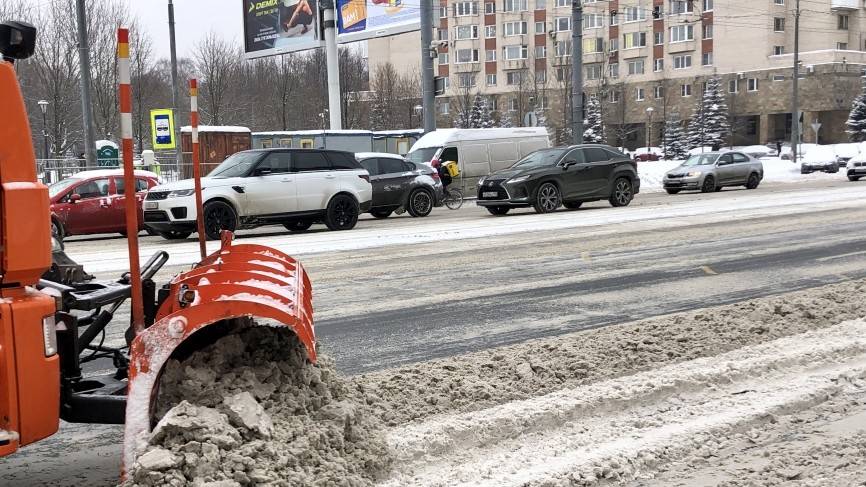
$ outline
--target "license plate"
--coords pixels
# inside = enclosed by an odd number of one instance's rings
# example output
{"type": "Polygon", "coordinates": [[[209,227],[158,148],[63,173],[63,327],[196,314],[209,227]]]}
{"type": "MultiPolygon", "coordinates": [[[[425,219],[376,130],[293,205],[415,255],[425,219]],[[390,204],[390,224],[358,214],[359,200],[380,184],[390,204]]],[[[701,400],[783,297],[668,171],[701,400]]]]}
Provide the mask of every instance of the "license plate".
{"type": "Polygon", "coordinates": [[[158,209],[158,203],[156,202],[145,202],[145,209],[158,209]]]}
{"type": "Polygon", "coordinates": [[[498,192],[483,192],[482,195],[483,198],[497,198],[498,196],[498,192]]]}

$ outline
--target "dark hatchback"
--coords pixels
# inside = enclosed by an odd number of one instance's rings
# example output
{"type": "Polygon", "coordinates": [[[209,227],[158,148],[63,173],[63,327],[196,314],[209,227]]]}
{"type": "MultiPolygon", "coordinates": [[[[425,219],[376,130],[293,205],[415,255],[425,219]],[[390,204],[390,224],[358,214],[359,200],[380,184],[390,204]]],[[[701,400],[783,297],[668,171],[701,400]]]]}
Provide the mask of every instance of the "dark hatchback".
{"type": "Polygon", "coordinates": [[[354,156],[369,173],[372,186],[372,204],[369,213],[377,218],[386,218],[395,212],[399,214],[405,211],[414,217],[427,217],[434,207],[443,206],[443,187],[438,172],[426,164],[411,162],[396,154],[380,153],[358,153],[354,156]]]}
{"type": "Polygon", "coordinates": [[[580,145],[574,146],[539,150],[528,155],[508,169],[498,171],[480,180],[478,185],[477,204],[486,208],[493,215],[505,215],[511,208],[532,207],[539,213],[553,212],[561,206],[570,209],[577,209],[585,202],[608,200],[613,207],[627,206],[640,189],[640,180],[637,174],[635,162],[617,150],[605,145],[580,145]]]}

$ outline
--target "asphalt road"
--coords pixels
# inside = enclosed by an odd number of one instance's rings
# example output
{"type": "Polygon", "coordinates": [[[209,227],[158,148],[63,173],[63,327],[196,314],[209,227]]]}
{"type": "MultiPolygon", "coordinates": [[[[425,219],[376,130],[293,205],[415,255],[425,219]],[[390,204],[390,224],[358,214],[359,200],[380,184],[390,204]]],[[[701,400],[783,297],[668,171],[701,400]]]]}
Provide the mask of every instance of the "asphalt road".
{"type": "MultiPolygon", "coordinates": [[[[323,350],[333,356],[342,372],[353,374],[601,326],[866,277],[866,184],[814,181],[807,184],[764,185],[756,191],[728,190],[716,194],[640,195],[631,209],[612,209],[605,203],[594,203],[581,210],[560,215],[534,215],[528,210],[497,219],[470,203],[457,212],[440,209],[424,220],[400,217],[384,221],[364,220],[358,226],[386,236],[395,229],[418,235],[436,226],[468,228],[489,223],[516,228],[549,218],[612,222],[501,234],[481,238],[449,237],[408,245],[392,245],[387,241],[361,249],[301,254],[313,284],[317,334],[323,350]],[[767,198],[779,202],[775,207],[737,210],[740,201],[745,205],[767,198]],[[615,217],[629,211],[641,217],[618,222],[615,217]],[[653,215],[682,214],[668,219],[653,215]],[[703,209],[689,214],[690,207],[703,209]],[[717,205],[726,211],[711,211],[717,205]]],[[[0,462],[0,485],[100,485],[111,482],[118,467],[120,430],[116,427],[65,424],[58,435],[0,462]]],[[[70,239],[66,248],[71,256],[123,250],[124,239],[100,236],[70,239]]],[[[241,240],[290,242],[298,237],[271,228],[242,233],[241,240]]],[[[143,237],[144,247],[171,249],[179,244],[143,237]]],[[[126,316],[119,316],[107,339],[118,342],[126,316]]],[[[339,237],[330,232],[314,232],[310,238],[339,237]]],[[[159,277],[167,278],[181,267],[166,268],[159,277]]],[[[104,272],[99,277],[109,278],[117,273],[104,272]]]]}

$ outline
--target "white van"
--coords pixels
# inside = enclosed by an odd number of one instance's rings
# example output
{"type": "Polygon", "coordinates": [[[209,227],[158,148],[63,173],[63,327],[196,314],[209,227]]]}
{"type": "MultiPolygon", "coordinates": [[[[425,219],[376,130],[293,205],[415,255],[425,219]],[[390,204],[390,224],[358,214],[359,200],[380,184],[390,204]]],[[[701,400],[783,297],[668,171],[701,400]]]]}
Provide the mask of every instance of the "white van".
{"type": "Polygon", "coordinates": [[[540,149],[549,148],[550,144],[547,129],[542,127],[518,128],[466,129],[441,129],[428,133],[415,142],[406,157],[413,162],[430,164],[434,161],[454,161],[458,163],[465,186],[471,186],[477,178],[486,176],[495,171],[509,167],[530,153],[540,149]]]}

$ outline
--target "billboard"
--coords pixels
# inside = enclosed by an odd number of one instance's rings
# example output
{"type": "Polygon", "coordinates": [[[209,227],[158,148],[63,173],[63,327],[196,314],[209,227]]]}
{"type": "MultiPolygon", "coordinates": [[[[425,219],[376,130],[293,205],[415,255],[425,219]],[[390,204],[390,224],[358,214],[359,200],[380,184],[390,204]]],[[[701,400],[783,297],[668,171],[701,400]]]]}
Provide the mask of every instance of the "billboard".
{"type": "Polygon", "coordinates": [[[169,109],[158,109],[150,111],[152,140],[154,150],[174,149],[176,145],[174,134],[173,112],[169,109]]]}
{"type": "Polygon", "coordinates": [[[248,58],[252,58],[306,50],[322,46],[319,34],[319,9],[317,0],[243,0],[243,18],[245,51],[248,58]]]}
{"type": "Polygon", "coordinates": [[[393,35],[405,32],[420,30],[420,0],[337,0],[337,6],[338,42],[342,43],[358,41],[372,38],[393,35]]]}

